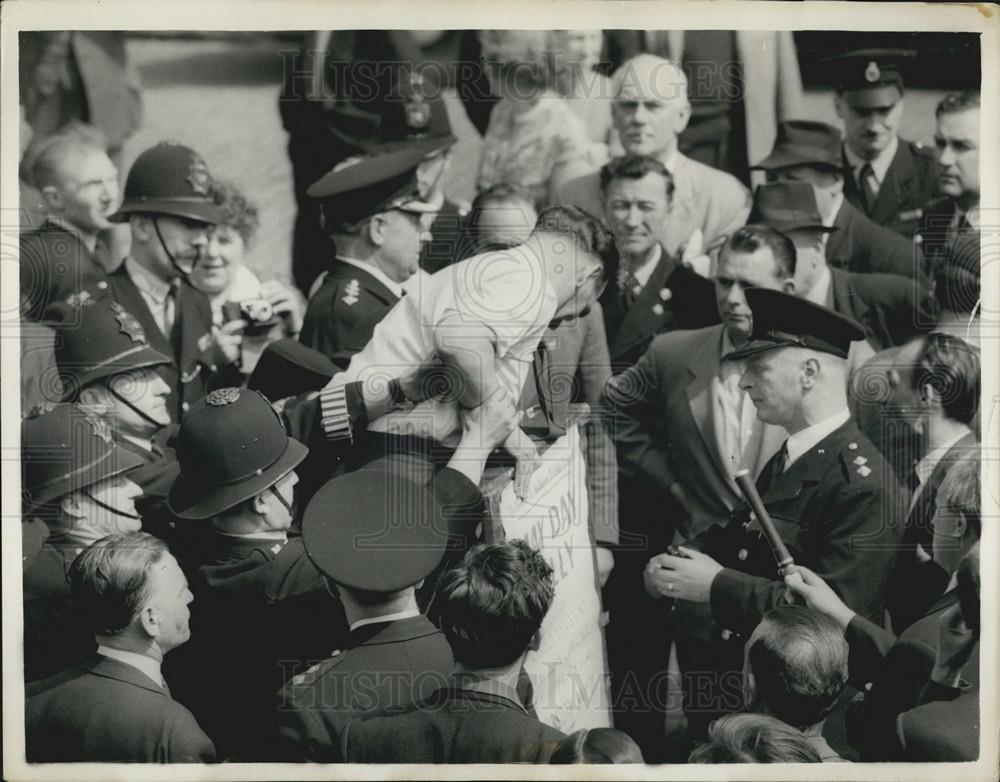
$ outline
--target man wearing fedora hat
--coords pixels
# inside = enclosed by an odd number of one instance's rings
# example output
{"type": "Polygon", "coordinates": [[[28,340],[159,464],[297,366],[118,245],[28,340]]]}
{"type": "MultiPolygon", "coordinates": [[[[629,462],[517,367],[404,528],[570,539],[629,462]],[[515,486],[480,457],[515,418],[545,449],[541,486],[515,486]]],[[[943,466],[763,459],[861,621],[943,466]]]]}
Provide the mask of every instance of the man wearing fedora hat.
{"type": "Polygon", "coordinates": [[[823,223],[838,230],[829,235],[825,243],[825,253],[829,266],[856,272],[879,272],[919,278],[926,274],[919,246],[896,233],[875,223],[844,197],[845,170],[841,152],[841,133],[837,128],[822,122],[807,120],[792,120],[779,123],[777,139],[770,155],[751,168],[767,171],[768,182],[795,181],[807,182],[814,187],[823,223]]]}
{"type": "MultiPolygon", "coordinates": [[[[206,295],[192,286],[187,277],[214,238],[213,227],[221,221],[221,211],[212,198],[210,173],[201,157],[187,146],[163,142],[143,152],[132,165],[126,181],[123,201],[117,212],[109,218],[113,222],[128,222],[132,233],[130,255],[108,278],[107,294],[134,315],[143,328],[151,346],[172,360],[156,369],[170,388],[168,406],[173,422],[179,422],[190,405],[206,393],[211,374],[238,359],[241,321],[237,320],[218,328],[213,327],[211,307],[206,295]]],[[[85,289],[78,296],[92,295],[85,289]]]]}
{"type": "MultiPolygon", "coordinates": [[[[796,248],[796,294],[803,298],[856,320],[865,330],[867,341],[873,350],[903,343],[913,336],[921,322],[932,322],[926,311],[930,304],[929,294],[918,282],[892,274],[858,273],[830,267],[825,252],[826,237],[839,229],[825,223],[820,213],[814,188],[807,183],[786,181],[760,185],[755,192],[751,222],[763,223],[789,236],[796,248]]],[[[866,357],[855,351],[851,360],[852,366],[858,366],[866,357]]]]}
{"type": "Polygon", "coordinates": [[[903,74],[907,61],[914,59],[916,53],[908,50],[868,49],[843,53],[827,60],[835,81],[835,109],[845,128],[842,161],[847,174],[844,185],[844,196],[873,221],[908,238],[913,238],[925,209],[937,192],[937,166],[933,149],[920,143],[904,140],[897,135],[904,113],[904,93],[903,74]]]}
{"type": "MultiPolygon", "coordinates": [[[[865,337],[858,322],[802,298],[784,292],[752,288],[745,293],[754,318],[750,339],[725,359],[744,362],[740,384],[755,405],[760,421],[785,428],[789,437],[758,475],[756,487],[777,531],[796,562],[823,573],[836,584],[835,589],[856,612],[878,623],[883,617],[885,594],[903,532],[904,495],[886,462],[855,425],[847,405],[847,357],[850,344],[865,337]]],[[[770,608],[782,603],[785,587],[778,577],[776,558],[753,515],[744,504],[723,524],[714,525],[679,548],[651,558],[644,576],[649,594],[679,602],[705,606],[711,613],[710,641],[685,638],[678,648],[682,671],[704,670],[705,660],[725,661],[719,672],[742,669],[742,642],[770,608]]],[[[713,711],[724,711],[724,686],[710,698],[703,692],[685,704],[692,728],[698,733],[706,728],[713,711]]],[[[694,681],[684,676],[686,694],[692,698],[694,681]]]]}
{"type": "Polygon", "coordinates": [[[268,729],[273,694],[304,660],[322,657],[339,644],[346,626],[338,602],[327,593],[322,576],[305,553],[301,537],[288,536],[294,517],[295,470],[309,450],[288,435],[278,415],[260,392],[225,387],[211,392],[192,406],[174,441],[180,470],[168,492],[168,506],[175,516],[204,523],[207,533],[197,560],[192,562],[192,589],[197,599],[192,620],[193,643],[174,662],[185,674],[178,679],[191,708],[216,743],[220,756],[253,761],[266,758],[272,734],[268,729]],[[235,713],[246,719],[233,720],[235,713]]]}
{"type": "Polygon", "coordinates": [[[29,681],[50,676],[83,658],[93,647],[89,633],[81,631],[70,608],[67,574],[71,564],[85,547],[107,534],[139,530],[141,522],[135,502],[141,490],[126,474],[141,464],[140,458],[116,445],[107,422],[77,405],[59,404],[39,416],[25,420],[22,425],[22,454],[24,517],[38,519],[47,526],[48,536],[30,556],[24,575],[24,618],[25,678],[29,681]]]}
{"type": "Polygon", "coordinates": [[[429,227],[441,204],[427,200],[421,190],[418,173],[428,153],[441,148],[425,142],[364,159],[350,158],[309,187],[310,196],[320,199],[324,227],[334,238],[337,249],[333,264],[310,300],[300,337],[302,343],[327,355],[343,369],[352,357],[368,343],[376,326],[405,294],[403,284],[418,271],[422,244],[429,239],[429,227]]]}
{"type": "Polygon", "coordinates": [[[326,483],[309,503],[302,523],[305,550],[343,602],[351,632],[346,648],[288,682],[278,695],[278,726],[284,760],[341,761],[340,734],[351,719],[425,697],[445,682],[453,667],[452,652],[443,635],[421,611],[421,597],[433,592],[434,580],[445,568],[462,557],[470,542],[477,537],[474,527],[484,519],[483,499],[478,487],[488,455],[519,422],[510,400],[493,399],[463,416],[463,438],[447,466],[425,481],[420,474],[415,480],[405,458],[389,457],[326,483]]]}

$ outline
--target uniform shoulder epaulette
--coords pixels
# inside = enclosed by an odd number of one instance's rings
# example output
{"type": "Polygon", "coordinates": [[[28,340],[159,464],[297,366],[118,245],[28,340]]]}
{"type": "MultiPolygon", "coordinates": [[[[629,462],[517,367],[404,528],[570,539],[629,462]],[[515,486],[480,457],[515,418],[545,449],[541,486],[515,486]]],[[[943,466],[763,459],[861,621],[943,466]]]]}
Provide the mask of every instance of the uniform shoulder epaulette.
{"type": "Polygon", "coordinates": [[[850,440],[843,451],[842,456],[847,467],[849,477],[857,479],[865,479],[870,477],[874,473],[869,459],[863,452],[867,449],[862,448],[856,440],[850,440]]]}
{"type": "Polygon", "coordinates": [[[471,210],[471,202],[464,200],[455,200],[453,203],[459,216],[463,218],[468,216],[471,210]]]}
{"type": "Polygon", "coordinates": [[[305,671],[293,677],[289,682],[289,686],[310,686],[320,678],[331,668],[339,664],[343,658],[343,653],[339,650],[334,650],[329,658],[313,665],[305,671]]]}

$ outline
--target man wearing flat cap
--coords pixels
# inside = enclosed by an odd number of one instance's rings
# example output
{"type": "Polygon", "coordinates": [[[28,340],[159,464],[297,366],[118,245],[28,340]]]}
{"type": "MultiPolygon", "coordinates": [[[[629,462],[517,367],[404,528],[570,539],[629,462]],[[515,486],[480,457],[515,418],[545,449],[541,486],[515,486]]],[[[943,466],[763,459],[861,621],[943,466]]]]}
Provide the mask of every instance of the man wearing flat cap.
{"type": "Polygon", "coordinates": [[[795,245],[796,255],[795,287],[797,295],[855,320],[861,324],[871,349],[865,348],[866,356],[856,349],[852,351],[851,366],[856,367],[876,350],[903,343],[916,333],[919,324],[932,322],[926,310],[930,305],[929,293],[916,281],[893,274],[857,273],[829,266],[825,249],[831,235],[840,231],[835,225],[827,225],[820,213],[814,188],[806,182],[786,182],[760,185],[755,192],[751,222],[762,223],[787,235],[795,245]]]}
{"type": "MultiPolygon", "coordinates": [[[[214,237],[214,228],[223,217],[211,194],[212,179],[204,160],[189,147],[163,142],[143,152],[132,165],[126,181],[123,201],[117,212],[109,218],[112,222],[127,222],[131,229],[130,255],[108,278],[107,295],[136,317],[152,347],[172,360],[156,369],[170,388],[168,406],[172,420],[178,424],[190,405],[208,391],[210,376],[238,359],[242,321],[235,321],[215,329],[208,297],[191,285],[188,277],[214,237]]],[[[90,291],[82,290],[77,297],[90,297],[90,291]]]]}
{"type": "Polygon", "coordinates": [[[116,445],[107,422],[76,404],[59,404],[42,414],[22,422],[23,509],[25,518],[39,519],[49,534],[34,550],[25,550],[24,591],[24,640],[26,681],[44,678],[82,660],[93,648],[92,633],[81,628],[71,607],[67,576],[70,566],[84,548],[106,535],[139,530],[141,522],[135,503],[141,489],[126,475],[141,464],[140,458],[116,445]]]}
{"type": "Polygon", "coordinates": [[[842,54],[827,61],[834,73],[836,86],[835,109],[844,124],[843,164],[848,171],[844,187],[845,197],[875,222],[910,238],[914,236],[924,209],[937,193],[937,166],[933,149],[917,142],[902,140],[898,134],[904,111],[904,89],[902,72],[906,62],[915,58],[915,52],[905,50],[867,49],[842,54]]]}
{"type": "Polygon", "coordinates": [[[180,472],[169,489],[168,504],[175,516],[202,522],[208,530],[192,584],[196,599],[192,617],[192,645],[174,661],[183,674],[177,677],[184,699],[215,741],[220,756],[250,761],[269,758],[271,695],[306,660],[324,656],[341,641],[345,622],[338,602],[327,593],[322,576],[305,553],[301,538],[288,536],[293,519],[295,468],[306,456],[307,448],[287,435],[281,420],[261,393],[235,388],[215,389],[194,405],[182,424],[175,443],[180,472]]]}
{"type": "Polygon", "coordinates": [[[310,187],[309,194],[320,199],[324,227],[334,238],[338,252],[331,268],[310,300],[300,337],[302,343],[327,355],[341,368],[345,368],[353,354],[361,350],[370,339],[376,325],[405,294],[403,284],[418,271],[422,244],[429,238],[429,226],[440,205],[425,200],[420,191],[418,171],[433,143],[410,147],[369,158],[347,160],[310,187]]]}
{"type": "MultiPolygon", "coordinates": [[[[746,295],[754,317],[751,338],[725,359],[744,362],[740,385],[754,402],[759,420],[783,427],[790,436],[757,476],[756,490],[795,561],[821,573],[848,605],[874,622],[882,621],[886,589],[902,536],[906,500],[892,472],[874,445],[861,434],[850,414],[847,402],[847,357],[850,343],[863,339],[864,331],[851,319],[806,300],[778,291],[751,288],[746,295]]],[[[709,659],[723,672],[741,669],[743,641],[767,612],[785,599],[776,561],[757,518],[743,504],[724,525],[713,526],[674,551],[652,557],[645,572],[646,588],[652,596],[673,600],[672,621],[681,633],[677,653],[683,672],[703,671],[709,659]],[[692,604],[710,612],[709,627],[690,628],[692,604]],[[692,632],[708,632],[708,640],[691,638],[692,632]]],[[[702,692],[685,704],[693,731],[704,731],[713,712],[726,712],[723,687],[712,694],[702,692]]],[[[694,680],[684,675],[685,696],[693,697],[694,680]]]]}
{"type": "Polygon", "coordinates": [[[278,718],[282,760],[329,762],[342,760],[340,741],[345,726],[356,717],[396,707],[424,697],[446,683],[453,666],[452,651],[442,633],[420,611],[417,594],[429,592],[438,573],[461,557],[474,537],[476,521],[483,519],[482,496],[478,487],[487,456],[518,423],[513,404],[495,398],[464,416],[464,435],[449,464],[425,483],[406,477],[407,467],[399,457],[390,457],[329,481],[311,500],[302,523],[305,550],[343,602],[352,633],[344,650],[290,680],[278,694],[278,718]]]}
{"type": "Polygon", "coordinates": [[[823,122],[808,120],[791,120],[779,123],[777,139],[770,155],[751,168],[765,171],[769,182],[807,182],[814,187],[823,224],[837,229],[825,241],[825,253],[829,266],[856,272],[879,272],[919,278],[926,274],[919,246],[896,233],[875,223],[844,197],[846,172],[841,153],[842,133],[836,128],[823,122]]]}

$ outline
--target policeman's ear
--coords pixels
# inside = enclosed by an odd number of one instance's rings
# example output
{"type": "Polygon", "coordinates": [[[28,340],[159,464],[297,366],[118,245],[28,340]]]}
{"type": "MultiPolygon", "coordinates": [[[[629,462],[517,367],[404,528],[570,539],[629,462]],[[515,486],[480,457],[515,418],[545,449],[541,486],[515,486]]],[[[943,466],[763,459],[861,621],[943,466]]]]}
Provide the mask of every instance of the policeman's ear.
{"type": "Polygon", "coordinates": [[[81,493],[77,492],[71,492],[61,498],[59,505],[60,509],[64,515],[74,519],[81,519],[85,517],[85,510],[83,506],[81,493]]]}
{"type": "Polygon", "coordinates": [[[820,362],[814,357],[806,357],[802,363],[801,368],[801,374],[803,387],[808,389],[814,387],[818,380],[820,374],[821,368],[820,362]]]}
{"type": "Polygon", "coordinates": [[[264,515],[268,508],[268,496],[269,492],[265,491],[255,496],[249,501],[250,503],[251,510],[258,515],[264,515]]]}
{"type": "Polygon", "coordinates": [[[835,97],[834,104],[835,111],[837,115],[841,120],[845,120],[846,106],[843,95],[838,93],[835,97]]]}
{"type": "Polygon", "coordinates": [[[137,240],[143,242],[149,241],[154,236],[154,230],[152,220],[145,215],[139,214],[132,214],[129,219],[132,235],[137,240]]]}
{"type": "Polygon", "coordinates": [[[795,281],[793,277],[787,277],[781,284],[781,291],[787,294],[792,295],[796,295],[796,286],[795,281]]]}
{"type": "Polygon", "coordinates": [[[84,406],[89,408],[100,415],[104,415],[108,413],[112,406],[107,399],[100,388],[92,385],[82,389],[79,394],[79,403],[84,406]]]}
{"type": "Polygon", "coordinates": [[[382,246],[386,239],[386,235],[388,228],[387,220],[384,212],[371,216],[365,229],[368,234],[368,238],[371,243],[376,246],[382,246]]]}
{"type": "Polygon", "coordinates": [[[41,193],[46,206],[51,210],[57,212],[61,212],[64,207],[64,199],[62,191],[54,186],[50,185],[42,188],[41,193]]]}

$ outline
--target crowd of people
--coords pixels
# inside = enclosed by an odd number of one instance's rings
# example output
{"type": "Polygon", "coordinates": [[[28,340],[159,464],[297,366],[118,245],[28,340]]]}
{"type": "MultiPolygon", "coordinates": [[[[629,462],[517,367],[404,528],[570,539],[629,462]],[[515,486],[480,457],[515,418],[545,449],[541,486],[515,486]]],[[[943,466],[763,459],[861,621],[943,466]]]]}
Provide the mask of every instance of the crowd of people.
{"type": "Polygon", "coordinates": [[[980,316],[979,93],[950,92],[936,105],[933,149],[899,135],[910,52],[846,51],[831,60],[838,127],[806,117],[793,36],[776,31],[463,31],[456,91],[484,142],[473,203],[452,203],[443,190],[456,140],[439,86],[419,70],[419,45],[410,31],[338,31],[309,35],[280,95],[298,201],[292,271],[297,289],[255,276],[246,262],[260,214],[231,171],[218,179],[195,149],[164,141],[140,153],[119,185],[120,142],[100,127],[105,106],[79,87],[94,46],[126,72],[123,47],[113,33],[43,33],[22,59],[22,115],[34,132],[20,169],[42,220],[22,233],[20,266],[25,718],[28,762],[721,763],[974,760],[979,756],[980,316]],[[594,571],[604,613],[610,707],[605,727],[566,734],[538,718],[540,699],[524,663],[537,648],[558,587],[549,560],[524,540],[506,540],[481,487],[488,467],[512,468],[515,497],[529,503],[539,452],[574,426],[581,427],[594,571]],[[735,481],[746,470],[755,492],[735,481]]]}

